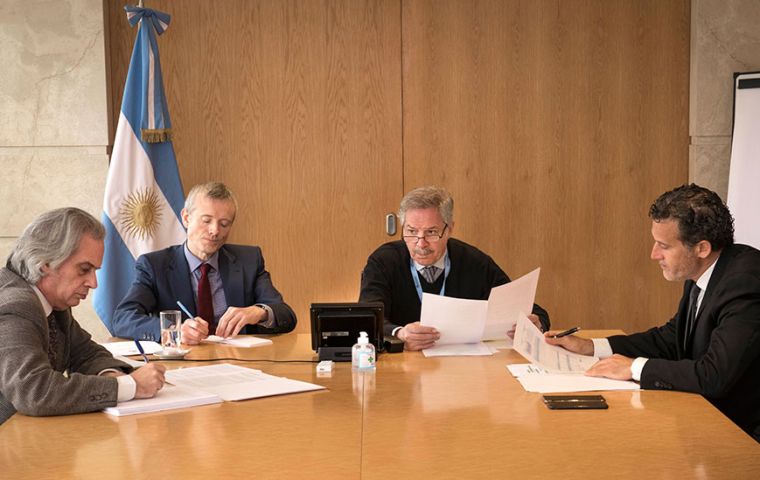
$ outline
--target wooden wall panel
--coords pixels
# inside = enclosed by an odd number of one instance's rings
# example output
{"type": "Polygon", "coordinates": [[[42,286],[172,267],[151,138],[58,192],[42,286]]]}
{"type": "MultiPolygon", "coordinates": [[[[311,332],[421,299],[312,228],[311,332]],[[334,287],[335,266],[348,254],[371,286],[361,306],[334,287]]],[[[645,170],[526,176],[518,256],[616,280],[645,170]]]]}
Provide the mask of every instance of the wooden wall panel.
{"type": "MultiPolygon", "coordinates": [[[[175,147],[185,187],[214,178],[227,182],[236,192],[242,205],[232,241],[262,245],[275,281],[300,316],[299,331],[308,331],[307,309],[309,302],[356,299],[360,270],[368,254],[383,241],[382,215],[395,209],[404,190],[435,182],[452,190],[456,200],[456,235],[490,253],[513,277],[542,266],[538,297],[558,325],[637,330],[659,323],[673,312],[680,286],[667,283],[648,256],[651,245],[647,208],[656,195],[687,180],[688,152],[689,0],[435,0],[327,0],[251,1],[149,0],[146,5],[173,14],[172,25],[159,42],[175,134],[175,147]]],[[[112,93],[117,114],[135,31],[129,28],[119,1],[107,3],[112,93]]]]}
{"type": "MultiPolygon", "coordinates": [[[[214,179],[224,181],[236,192],[240,206],[231,241],[262,246],[274,282],[299,315],[298,331],[309,331],[308,305],[315,301],[353,301],[358,298],[359,276],[369,253],[387,238],[383,229],[383,216],[396,205],[402,193],[401,139],[400,6],[399,1],[307,0],[275,1],[228,0],[221,2],[151,0],[145,6],[172,14],[171,28],[158,40],[174,132],[174,144],[184,187],[214,179]]],[[[107,2],[113,89],[117,114],[135,31],[129,28],[120,2],[107,2]]]]}
{"type": "Polygon", "coordinates": [[[656,195],[688,180],[689,1],[559,0],[404,0],[402,9],[403,61],[404,190],[432,182],[450,188],[455,198],[456,236],[487,251],[513,278],[541,265],[542,271],[537,300],[549,310],[556,326],[581,325],[588,328],[621,328],[631,332],[661,323],[674,312],[681,286],[664,281],[657,265],[648,258],[652,243],[647,210],[656,195]]]}

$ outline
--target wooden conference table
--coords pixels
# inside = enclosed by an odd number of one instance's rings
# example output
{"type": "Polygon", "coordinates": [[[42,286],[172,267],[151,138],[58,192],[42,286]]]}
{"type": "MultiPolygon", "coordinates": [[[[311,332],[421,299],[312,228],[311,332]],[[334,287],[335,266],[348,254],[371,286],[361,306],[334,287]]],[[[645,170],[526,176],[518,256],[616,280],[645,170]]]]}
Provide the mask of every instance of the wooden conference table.
{"type": "MultiPolygon", "coordinates": [[[[233,362],[272,374],[324,385],[329,390],[117,418],[101,413],[41,418],[17,414],[0,427],[0,478],[111,478],[115,479],[276,478],[404,479],[409,478],[700,478],[760,478],[760,446],[699,395],[664,391],[603,392],[611,408],[593,411],[551,411],[544,407],[540,394],[526,392],[504,367],[508,363],[524,363],[523,357],[509,349],[488,357],[451,357],[425,358],[419,351],[380,355],[375,374],[353,373],[350,364],[338,363],[331,376],[318,377],[313,363],[233,362]]],[[[193,348],[188,359],[231,357],[245,359],[314,360],[308,333],[273,337],[274,345],[250,349],[205,345],[193,348]]],[[[206,363],[168,361],[169,369],[206,363]]]]}

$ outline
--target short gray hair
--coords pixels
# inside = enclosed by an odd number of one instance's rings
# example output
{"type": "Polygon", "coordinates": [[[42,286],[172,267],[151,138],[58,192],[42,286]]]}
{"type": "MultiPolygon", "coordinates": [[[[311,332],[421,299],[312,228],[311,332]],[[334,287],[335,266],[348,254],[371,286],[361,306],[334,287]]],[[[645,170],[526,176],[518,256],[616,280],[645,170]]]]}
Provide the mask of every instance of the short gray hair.
{"type": "Polygon", "coordinates": [[[452,197],[449,192],[444,189],[434,186],[424,186],[415,189],[407,193],[401,201],[398,214],[401,225],[405,225],[405,215],[408,210],[419,209],[437,208],[441,216],[446,224],[451,225],[453,221],[453,216],[454,202],[452,197]]]}
{"type": "Polygon", "coordinates": [[[232,192],[224,183],[214,181],[196,185],[190,190],[186,199],[184,207],[187,212],[191,213],[194,208],[195,199],[199,194],[211,199],[223,201],[232,201],[235,207],[235,213],[237,212],[238,206],[236,198],[232,192]]]}
{"type": "Polygon", "coordinates": [[[105,228],[95,217],[80,209],[71,207],[52,210],[41,214],[28,225],[17,241],[7,261],[7,267],[21,276],[28,282],[33,285],[37,284],[44,275],[42,268],[46,266],[55,269],[72,255],[78,248],[83,235],[87,234],[98,240],[103,240],[105,236],[105,228]]]}

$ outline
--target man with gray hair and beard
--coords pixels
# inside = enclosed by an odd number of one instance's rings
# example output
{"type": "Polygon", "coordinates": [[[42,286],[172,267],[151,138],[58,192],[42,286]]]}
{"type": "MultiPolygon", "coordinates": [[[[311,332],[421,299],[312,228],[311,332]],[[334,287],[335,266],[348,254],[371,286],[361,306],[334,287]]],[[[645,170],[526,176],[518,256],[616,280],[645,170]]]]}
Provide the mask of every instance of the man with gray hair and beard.
{"type": "Polygon", "coordinates": [[[126,364],[113,358],[106,349],[92,341],[90,336],[73,318],[71,309],[86,297],[89,290],[97,286],[96,273],[103,259],[105,229],[94,217],[77,208],[62,208],[42,214],[25,229],[10,255],[5,268],[0,269],[0,425],[16,412],[34,416],[61,415],[97,411],[129,399],[153,397],[164,384],[164,366],[151,364],[134,371],[126,364]]]}
{"type": "MultiPolygon", "coordinates": [[[[407,193],[400,203],[399,218],[402,228],[402,239],[384,244],[371,254],[362,273],[360,297],[361,302],[382,302],[384,306],[384,335],[392,335],[403,341],[407,350],[421,350],[433,346],[440,336],[436,328],[420,325],[421,302],[423,292],[459,298],[486,300],[492,288],[510,282],[509,277],[490,257],[473,246],[451,237],[454,229],[453,210],[453,199],[446,190],[432,186],[418,188],[407,193]]],[[[548,313],[538,305],[534,305],[533,312],[528,318],[543,331],[548,330],[550,325],[548,313]]]]}

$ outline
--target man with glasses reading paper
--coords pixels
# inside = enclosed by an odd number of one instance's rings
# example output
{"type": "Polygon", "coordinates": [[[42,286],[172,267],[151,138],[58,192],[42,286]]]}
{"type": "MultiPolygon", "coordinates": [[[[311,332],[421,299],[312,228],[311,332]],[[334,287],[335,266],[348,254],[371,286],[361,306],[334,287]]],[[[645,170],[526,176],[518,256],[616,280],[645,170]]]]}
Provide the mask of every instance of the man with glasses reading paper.
{"type": "MultiPolygon", "coordinates": [[[[406,194],[400,204],[399,215],[403,239],[384,244],[371,254],[362,273],[360,297],[360,302],[382,302],[384,306],[384,333],[395,337],[404,342],[406,350],[422,350],[433,346],[440,336],[436,328],[420,325],[421,301],[423,292],[457,298],[487,300],[492,288],[510,282],[510,278],[490,257],[473,246],[451,237],[454,228],[453,211],[453,199],[447,191],[432,185],[415,189],[406,194]]],[[[538,305],[533,305],[533,313],[528,317],[543,331],[548,330],[550,325],[548,313],[538,305]]]]}

